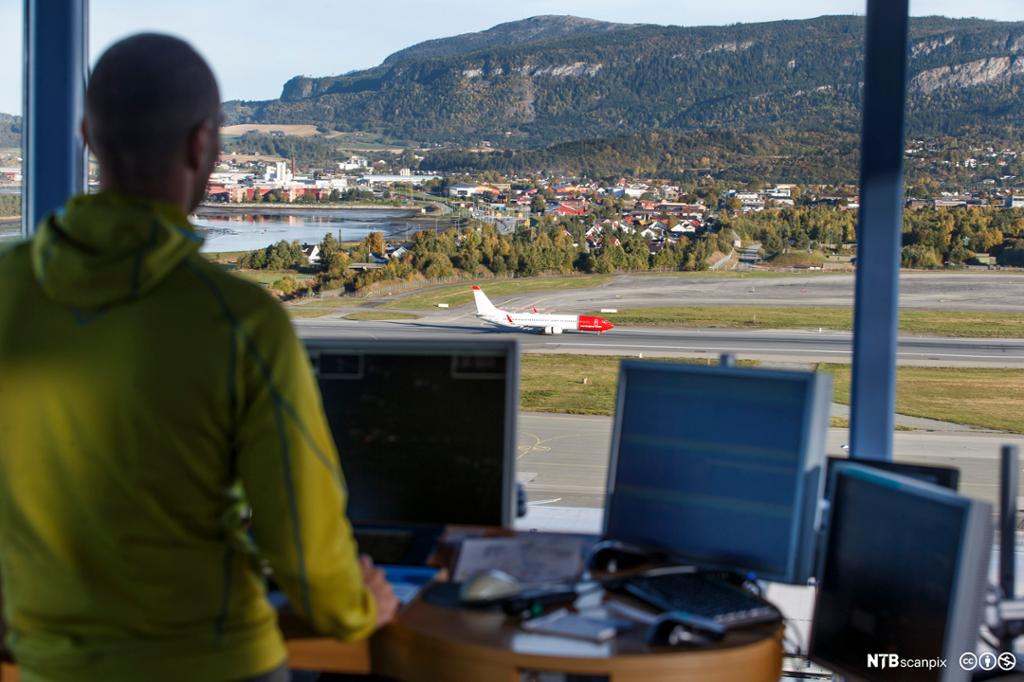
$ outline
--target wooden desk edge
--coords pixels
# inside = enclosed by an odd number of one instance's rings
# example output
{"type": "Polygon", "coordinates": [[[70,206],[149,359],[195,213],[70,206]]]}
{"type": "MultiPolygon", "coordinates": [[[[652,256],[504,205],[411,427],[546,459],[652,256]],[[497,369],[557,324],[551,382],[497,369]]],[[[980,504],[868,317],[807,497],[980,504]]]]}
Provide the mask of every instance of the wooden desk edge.
{"type": "Polygon", "coordinates": [[[372,670],[369,642],[365,640],[356,642],[344,642],[328,637],[305,637],[301,638],[286,638],[285,643],[288,655],[288,663],[291,668],[350,674],[370,674],[372,670]]]}
{"type": "MultiPolygon", "coordinates": [[[[777,635],[726,651],[702,651],[660,652],[656,654],[621,656],[614,659],[562,657],[519,653],[476,644],[414,637],[410,633],[390,632],[373,640],[347,643],[323,636],[286,639],[289,667],[352,674],[387,674],[407,680],[430,680],[443,669],[451,672],[453,667],[467,674],[462,679],[472,679],[474,675],[486,672],[487,676],[507,674],[514,680],[521,670],[534,670],[581,674],[610,674],[615,681],[642,680],[649,682],[673,679],[682,674],[692,673],[709,682],[739,680],[750,682],[778,680],[782,665],[781,628],[777,635]],[[754,671],[758,668],[765,671],[764,678],[754,671]],[[439,661],[445,661],[447,666],[438,666],[439,661]],[[375,657],[379,665],[372,665],[375,657]]],[[[3,662],[0,666],[0,682],[18,682],[20,676],[15,665],[3,662]]]]}
{"type": "Polygon", "coordinates": [[[745,645],[724,649],[664,651],[622,655],[611,657],[569,657],[554,655],[522,653],[486,645],[429,636],[392,626],[385,636],[371,640],[372,660],[376,662],[374,673],[412,682],[430,682],[435,679],[470,680],[514,676],[523,671],[547,671],[567,674],[606,675],[616,682],[630,680],[653,682],[682,679],[687,674],[706,682],[777,682],[782,672],[782,626],[772,635],[745,645]]]}

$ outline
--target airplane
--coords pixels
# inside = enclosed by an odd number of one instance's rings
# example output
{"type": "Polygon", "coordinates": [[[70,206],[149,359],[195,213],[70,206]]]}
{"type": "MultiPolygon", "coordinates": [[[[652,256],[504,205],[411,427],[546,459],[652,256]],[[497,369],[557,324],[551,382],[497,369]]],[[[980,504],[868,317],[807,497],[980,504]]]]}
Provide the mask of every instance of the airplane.
{"type": "Polygon", "coordinates": [[[494,306],[478,285],[472,286],[478,317],[500,327],[540,331],[547,335],[561,334],[565,331],[590,331],[602,333],[615,327],[612,323],[600,317],[581,315],[560,315],[539,313],[534,306],[532,313],[518,313],[505,311],[494,306]]]}

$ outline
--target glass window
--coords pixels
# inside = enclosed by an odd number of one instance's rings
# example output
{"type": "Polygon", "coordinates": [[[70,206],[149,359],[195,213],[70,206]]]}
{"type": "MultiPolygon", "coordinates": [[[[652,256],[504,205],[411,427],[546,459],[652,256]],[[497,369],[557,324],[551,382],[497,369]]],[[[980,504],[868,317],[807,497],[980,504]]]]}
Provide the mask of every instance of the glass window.
{"type": "MultiPolygon", "coordinates": [[[[713,362],[721,351],[734,351],[742,362],[830,371],[834,375],[835,404],[827,451],[844,454],[850,395],[849,345],[855,264],[864,43],[864,2],[837,0],[798,6],[735,1],[698,8],[673,2],[605,3],[558,2],[509,7],[457,1],[442,15],[424,3],[400,2],[384,19],[372,10],[321,2],[306,12],[283,13],[261,3],[177,3],[173,6],[92,0],[91,25],[94,56],[119,37],[142,30],[166,30],[187,38],[213,63],[224,95],[223,155],[193,221],[204,231],[208,256],[269,288],[282,299],[303,335],[315,324],[384,338],[440,332],[517,334],[524,351],[518,469],[535,513],[554,524],[595,527],[603,504],[618,359],[623,356],[713,362]],[[478,283],[495,308],[476,308],[469,285],[478,283]]],[[[986,350],[986,343],[950,337],[1024,337],[1023,277],[988,269],[1015,266],[1024,248],[1024,181],[1019,181],[1019,61],[1024,42],[1023,11],[999,2],[974,3],[979,20],[935,16],[959,11],[948,3],[923,0],[912,5],[906,152],[907,210],[902,258],[902,328],[905,338],[900,353],[896,457],[962,466],[965,491],[992,496],[984,467],[957,454],[964,424],[1018,434],[1024,353],[986,350]]],[[[984,438],[971,447],[996,448],[984,438]]]]}
{"type": "Polygon", "coordinates": [[[21,134],[22,86],[21,51],[23,38],[22,27],[22,2],[9,2],[0,7],[0,241],[16,238],[20,235],[22,168],[21,134]]]}

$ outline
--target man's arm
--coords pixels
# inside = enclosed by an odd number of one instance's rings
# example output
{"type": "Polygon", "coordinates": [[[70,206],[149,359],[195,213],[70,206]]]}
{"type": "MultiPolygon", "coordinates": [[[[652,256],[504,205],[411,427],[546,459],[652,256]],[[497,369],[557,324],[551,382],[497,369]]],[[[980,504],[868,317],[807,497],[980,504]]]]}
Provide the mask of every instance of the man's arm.
{"type": "Polygon", "coordinates": [[[261,329],[238,331],[237,466],[248,500],[253,508],[253,530],[258,547],[271,564],[276,580],[288,595],[293,606],[319,631],[348,641],[368,636],[379,622],[390,619],[396,607],[389,600],[390,586],[377,575],[369,574],[376,582],[365,579],[367,569],[359,563],[351,528],[345,515],[346,493],[338,458],[307,356],[282,310],[278,309],[261,329]]]}

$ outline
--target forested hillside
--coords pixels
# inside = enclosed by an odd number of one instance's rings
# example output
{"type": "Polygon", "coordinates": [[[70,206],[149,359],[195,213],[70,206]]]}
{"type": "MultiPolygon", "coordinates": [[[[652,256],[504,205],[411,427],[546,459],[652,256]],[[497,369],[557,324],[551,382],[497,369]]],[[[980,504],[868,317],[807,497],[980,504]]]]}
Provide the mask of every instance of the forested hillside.
{"type": "Polygon", "coordinates": [[[504,174],[539,172],[548,174],[596,177],[654,177],[690,180],[710,174],[720,180],[841,184],[852,182],[858,177],[859,136],[851,132],[794,132],[784,136],[763,132],[742,132],[713,129],[682,131],[649,131],[610,138],[562,143],[539,149],[474,152],[455,150],[440,150],[428,153],[420,165],[421,169],[437,172],[495,171],[504,174]]]}
{"type": "MultiPolygon", "coordinates": [[[[323,78],[295,77],[284,86],[281,99],[261,102],[232,102],[226,106],[231,122],[311,123],[339,130],[362,130],[428,142],[476,144],[485,139],[498,147],[536,147],[581,140],[615,138],[653,129],[682,130],[722,128],[747,132],[785,130],[825,133],[857,133],[863,62],[863,17],[828,16],[810,20],[709,27],[619,25],[562,17],[541,17],[503,25],[486,32],[425,43],[397,53],[376,68],[323,78]]],[[[1024,24],[931,17],[912,19],[909,96],[910,134],[957,133],[962,127],[983,125],[997,130],[1024,124],[1024,24]]]]}

